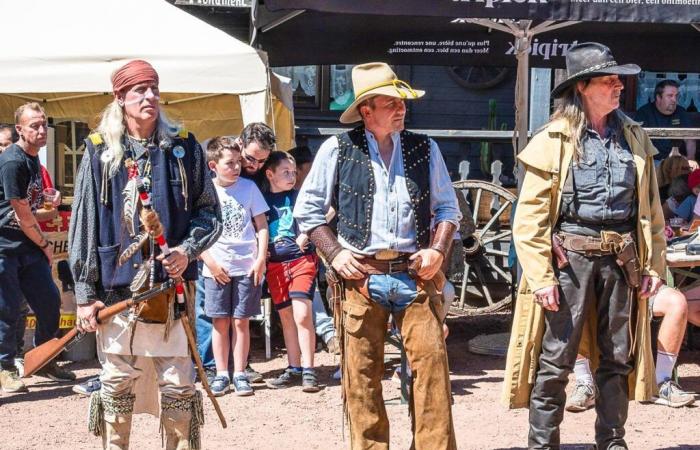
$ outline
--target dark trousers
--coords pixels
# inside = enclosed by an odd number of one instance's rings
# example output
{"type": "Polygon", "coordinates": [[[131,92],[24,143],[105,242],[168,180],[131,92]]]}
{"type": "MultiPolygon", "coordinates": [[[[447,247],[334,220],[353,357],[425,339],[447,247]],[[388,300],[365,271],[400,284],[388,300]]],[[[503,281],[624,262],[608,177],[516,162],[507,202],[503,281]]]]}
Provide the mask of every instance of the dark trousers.
{"type": "Polygon", "coordinates": [[[21,309],[23,296],[36,315],[37,321],[34,340],[34,345],[39,345],[55,337],[58,330],[60,315],[60,295],[51,275],[51,270],[44,253],[37,249],[29,252],[17,255],[0,255],[0,366],[5,369],[14,369],[14,359],[17,354],[17,333],[18,319],[21,309]]]}
{"type": "Polygon", "coordinates": [[[559,425],[562,421],[566,399],[565,388],[575,363],[584,323],[589,309],[597,314],[597,347],[600,353],[600,362],[595,378],[599,393],[596,403],[597,418],[595,427],[598,450],[606,450],[613,444],[626,446],[624,438],[628,407],[628,376],[632,369],[631,356],[630,318],[634,304],[632,290],[628,288],[622,273],[613,256],[597,256],[588,257],[568,251],[570,266],[558,273],[560,302],[559,312],[545,311],[545,329],[536,381],[530,397],[530,420],[529,449],[560,449],[559,425]]]}

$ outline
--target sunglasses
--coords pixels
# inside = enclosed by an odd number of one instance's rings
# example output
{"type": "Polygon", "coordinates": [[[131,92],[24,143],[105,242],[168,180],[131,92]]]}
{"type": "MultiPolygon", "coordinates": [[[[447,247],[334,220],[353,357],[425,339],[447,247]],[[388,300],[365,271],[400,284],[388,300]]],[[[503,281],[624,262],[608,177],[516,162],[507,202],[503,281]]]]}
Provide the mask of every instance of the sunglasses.
{"type": "Polygon", "coordinates": [[[244,151],[240,152],[244,158],[250,163],[253,164],[257,164],[261,165],[265,164],[268,159],[269,158],[257,159],[253,157],[254,156],[249,155],[244,151]]]}

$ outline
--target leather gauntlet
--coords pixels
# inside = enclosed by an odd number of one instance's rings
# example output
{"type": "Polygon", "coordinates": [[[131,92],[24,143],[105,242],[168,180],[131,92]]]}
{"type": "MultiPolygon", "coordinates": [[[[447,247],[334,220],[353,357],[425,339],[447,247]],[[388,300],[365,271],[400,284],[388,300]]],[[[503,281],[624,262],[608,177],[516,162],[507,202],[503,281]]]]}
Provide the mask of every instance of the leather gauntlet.
{"type": "Polygon", "coordinates": [[[343,247],[339,244],[336,236],[332,230],[328,225],[321,225],[311,230],[308,234],[309,238],[314,245],[324,258],[328,265],[330,265],[339,252],[343,250],[343,247]]]}
{"type": "Polygon", "coordinates": [[[434,234],[430,248],[439,252],[446,258],[450,250],[453,243],[453,239],[457,226],[449,222],[445,221],[438,224],[434,234]]]}

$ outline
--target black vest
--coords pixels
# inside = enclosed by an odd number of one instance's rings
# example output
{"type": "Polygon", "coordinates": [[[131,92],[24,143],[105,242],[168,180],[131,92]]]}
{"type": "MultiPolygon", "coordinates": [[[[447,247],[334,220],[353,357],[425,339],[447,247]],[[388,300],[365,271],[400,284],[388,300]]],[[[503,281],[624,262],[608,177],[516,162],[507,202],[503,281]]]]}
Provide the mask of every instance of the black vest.
{"type": "MultiPolygon", "coordinates": [[[[337,136],[339,142],[338,163],[338,176],[336,185],[338,232],[349,244],[359,249],[366,247],[370,241],[373,201],[376,188],[364,125],[337,136]]],[[[430,144],[428,136],[402,131],[400,135],[405,177],[414,215],[418,248],[427,248],[429,244],[431,215],[430,204],[430,144]]]]}
{"type": "MultiPolygon", "coordinates": [[[[95,146],[89,138],[85,140],[86,150],[85,157],[89,157],[92,165],[94,187],[97,197],[98,237],[97,251],[100,268],[100,286],[106,291],[121,289],[129,286],[142,262],[142,255],[140,251],[122,266],[118,266],[117,262],[120,254],[132,241],[122,219],[124,202],[122,193],[128,181],[127,171],[123,162],[119,172],[108,180],[107,200],[104,204],[101,200],[103,165],[100,158],[106,147],[104,143],[95,146]]],[[[182,180],[177,159],[173,154],[173,147],[182,146],[185,150],[185,155],[181,158],[186,172],[190,178],[186,181],[189,188],[193,185],[192,174],[194,173],[197,144],[193,135],[189,134],[187,140],[174,136],[171,148],[163,150],[157,145],[149,149],[151,165],[151,200],[153,209],[157,212],[161,221],[168,246],[172,248],[178,245],[187,235],[193,208],[193,196],[188,194],[187,207],[185,210],[185,199],[182,193],[182,180]]],[[[183,275],[184,280],[197,280],[197,266],[195,260],[188,265],[183,275]]],[[[155,264],[156,282],[164,282],[168,277],[161,264],[156,259],[155,264]]],[[[139,229],[140,223],[139,216],[135,213],[134,222],[135,230],[139,229]]],[[[156,244],[156,254],[160,253],[156,244]]]]}

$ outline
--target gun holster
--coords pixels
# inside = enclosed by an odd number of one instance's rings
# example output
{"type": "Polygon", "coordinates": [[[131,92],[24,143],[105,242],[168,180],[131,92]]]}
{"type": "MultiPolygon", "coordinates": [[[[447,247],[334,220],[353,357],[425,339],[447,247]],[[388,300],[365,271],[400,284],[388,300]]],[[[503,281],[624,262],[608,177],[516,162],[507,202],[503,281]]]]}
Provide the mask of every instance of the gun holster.
{"type": "Polygon", "coordinates": [[[342,310],[341,303],[344,292],[343,291],[343,283],[341,278],[329,263],[325,270],[326,279],[330,292],[327,298],[328,303],[330,308],[332,308],[333,312],[342,310]]]}
{"type": "Polygon", "coordinates": [[[628,286],[635,289],[639,288],[641,283],[641,273],[642,273],[640,261],[638,255],[635,241],[631,233],[620,234],[613,232],[604,231],[600,233],[604,245],[609,245],[616,257],[616,262],[621,268],[628,286]]]}

